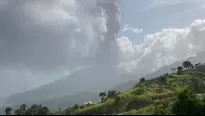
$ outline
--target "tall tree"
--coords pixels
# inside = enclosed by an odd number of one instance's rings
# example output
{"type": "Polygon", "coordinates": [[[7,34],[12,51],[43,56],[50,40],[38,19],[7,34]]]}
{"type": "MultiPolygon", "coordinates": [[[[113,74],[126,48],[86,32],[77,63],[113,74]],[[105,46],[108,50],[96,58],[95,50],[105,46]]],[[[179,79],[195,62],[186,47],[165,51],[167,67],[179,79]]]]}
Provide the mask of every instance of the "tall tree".
{"type": "Polygon", "coordinates": [[[106,96],[106,92],[100,92],[99,95],[100,98],[101,96],[101,102],[104,102],[104,100],[106,96]]]}
{"type": "Polygon", "coordinates": [[[182,62],[184,63],[182,64],[184,68],[186,68],[188,71],[191,67],[192,69],[193,64],[189,61],[184,61],[186,62],[182,62]]]}
{"type": "Polygon", "coordinates": [[[11,107],[7,107],[5,110],[5,114],[7,115],[11,115],[12,108],[11,107]]]}

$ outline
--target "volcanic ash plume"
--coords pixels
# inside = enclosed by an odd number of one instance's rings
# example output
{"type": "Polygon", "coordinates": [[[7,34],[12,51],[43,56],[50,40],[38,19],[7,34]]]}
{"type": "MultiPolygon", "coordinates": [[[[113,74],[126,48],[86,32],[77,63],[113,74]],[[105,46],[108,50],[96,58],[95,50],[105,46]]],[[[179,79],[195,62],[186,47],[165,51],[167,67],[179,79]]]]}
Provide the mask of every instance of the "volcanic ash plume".
{"type": "Polygon", "coordinates": [[[116,0],[97,0],[96,3],[96,5],[101,7],[105,11],[107,20],[106,27],[107,25],[107,33],[105,35],[104,42],[102,43],[100,48],[101,50],[99,54],[102,55],[103,60],[105,64],[116,64],[115,62],[117,61],[118,53],[118,48],[116,43],[116,39],[118,35],[118,33],[120,29],[120,11],[119,7],[116,2],[116,0]]]}

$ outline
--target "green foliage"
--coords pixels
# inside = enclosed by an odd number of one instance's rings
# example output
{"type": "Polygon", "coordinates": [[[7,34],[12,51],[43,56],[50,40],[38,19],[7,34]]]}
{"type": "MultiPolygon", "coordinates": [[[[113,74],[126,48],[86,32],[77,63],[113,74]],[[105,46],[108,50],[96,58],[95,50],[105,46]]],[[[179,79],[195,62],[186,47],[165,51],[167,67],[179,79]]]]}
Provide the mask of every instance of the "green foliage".
{"type": "Polygon", "coordinates": [[[122,115],[154,115],[155,113],[154,114],[155,110],[155,106],[154,105],[150,105],[148,106],[137,110],[133,110],[126,112],[122,113],[122,115]]]}
{"type": "Polygon", "coordinates": [[[147,81],[144,79],[146,78],[141,78],[140,81],[141,82],[147,81]]]}
{"type": "Polygon", "coordinates": [[[178,66],[177,70],[177,74],[181,74],[183,69],[183,67],[182,66],[178,66]]]}
{"type": "Polygon", "coordinates": [[[189,61],[184,61],[186,62],[182,62],[184,63],[182,64],[184,68],[186,68],[188,71],[190,68],[194,68],[193,64],[189,61]]]}
{"type": "Polygon", "coordinates": [[[121,93],[119,92],[118,92],[115,90],[110,90],[109,92],[108,90],[107,97],[110,98],[115,97],[119,94],[121,93]]]}
{"type": "Polygon", "coordinates": [[[5,114],[7,115],[11,115],[12,108],[11,107],[7,107],[5,110],[5,114]]]}
{"type": "Polygon", "coordinates": [[[201,112],[202,105],[201,105],[199,100],[194,92],[195,91],[193,91],[189,89],[185,89],[183,92],[179,93],[179,96],[178,94],[177,98],[176,102],[175,102],[172,110],[174,114],[181,115],[199,115],[203,112],[201,112]]]}
{"type": "Polygon", "coordinates": [[[42,108],[42,105],[37,105],[33,104],[30,108],[26,108],[28,107],[24,104],[22,105],[21,105],[19,109],[15,110],[14,115],[47,115],[49,113],[49,109],[48,108],[44,106],[42,108]]]}
{"type": "Polygon", "coordinates": [[[100,98],[101,96],[101,102],[104,102],[105,97],[107,96],[106,92],[100,92],[99,95],[100,98]]]}
{"type": "Polygon", "coordinates": [[[204,84],[201,80],[201,79],[196,77],[192,77],[191,80],[192,84],[191,82],[190,87],[192,89],[197,93],[201,93],[205,92],[205,88],[204,84]]]}
{"type": "Polygon", "coordinates": [[[165,83],[167,82],[167,80],[165,76],[160,76],[159,79],[160,82],[165,83]]]}

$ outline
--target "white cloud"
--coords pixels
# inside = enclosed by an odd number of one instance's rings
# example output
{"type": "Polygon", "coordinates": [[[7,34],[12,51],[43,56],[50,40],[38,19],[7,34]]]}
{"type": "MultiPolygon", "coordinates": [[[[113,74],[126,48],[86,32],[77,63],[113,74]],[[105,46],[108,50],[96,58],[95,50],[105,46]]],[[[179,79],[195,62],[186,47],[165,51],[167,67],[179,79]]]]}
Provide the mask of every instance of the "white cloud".
{"type": "Polygon", "coordinates": [[[144,39],[144,42],[138,45],[133,45],[127,37],[122,37],[118,38],[118,42],[123,55],[122,61],[120,65],[122,67],[126,67],[126,69],[133,70],[139,74],[137,75],[143,75],[149,72],[151,72],[165,65],[168,65],[174,63],[175,61],[182,60],[190,56],[196,55],[196,53],[205,50],[205,45],[204,47],[205,39],[205,20],[195,20],[190,26],[183,29],[172,28],[168,29],[164,29],[163,28],[161,32],[153,33],[155,34],[146,35],[144,39]]]}
{"type": "Polygon", "coordinates": [[[122,31],[122,32],[131,31],[137,34],[141,33],[142,31],[143,33],[143,29],[139,28],[134,28],[127,24],[128,25],[125,25],[122,31]]]}

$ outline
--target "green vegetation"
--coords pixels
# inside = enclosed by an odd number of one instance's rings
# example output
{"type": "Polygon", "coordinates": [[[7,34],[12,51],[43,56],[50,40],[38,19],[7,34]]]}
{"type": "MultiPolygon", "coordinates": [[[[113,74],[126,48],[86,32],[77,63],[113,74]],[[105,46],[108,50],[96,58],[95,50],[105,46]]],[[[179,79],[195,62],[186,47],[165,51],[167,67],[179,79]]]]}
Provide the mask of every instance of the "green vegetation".
{"type": "Polygon", "coordinates": [[[5,114],[7,115],[11,115],[12,108],[11,107],[7,107],[5,110],[5,114]]]}
{"type": "MultiPolygon", "coordinates": [[[[122,93],[118,92],[114,90],[111,90],[107,92],[100,92],[99,97],[101,98],[101,102],[96,104],[86,105],[88,106],[82,105],[77,105],[77,104],[73,106],[63,110],[62,109],[52,114],[57,115],[149,115],[171,115],[169,114],[184,115],[197,114],[201,115],[205,114],[205,97],[201,95],[205,92],[205,72],[195,69],[193,65],[189,61],[185,61],[182,65],[177,68],[178,72],[177,74],[165,74],[155,78],[149,80],[145,80],[145,78],[141,78],[139,83],[127,91],[122,93]],[[186,69],[185,71],[182,69],[186,69]]],[[[21,114],[25,112],[27,114],[28,111],[33,112],[27,108],[26,109],[26,105],[22,105],[19,109],[21,113],[16,113],[17,109],[14,114],[21,114]]],[[[43,109],[41,113],[48,114],[49,110],[45,108],[40,107],[40,109],[43,109]]],[[[5,110],[5,114],[10,114],[11,110],[9,109],[5,110]]],[[[32,107],[29,109],[37,109],[32,107]]],[[[39,114],[35,113],[33,114],[39,114]]]]}
{"type": "MultiPolygon", "coordinates": [[[[26,106],[28,105],[22,104],[19,109],[14,110],[14,113],[12,114],[17,115],[49,115],[49,113],[50,115],[49,110],[46,106],[38,105],[33,104],[30,108],[28,107],[26,106]]],[[[11,114],[12,108],[8,107],[7,109],[6,107],[5,114],[7,115],[11,115],[12,113],[11,114]]]]}

